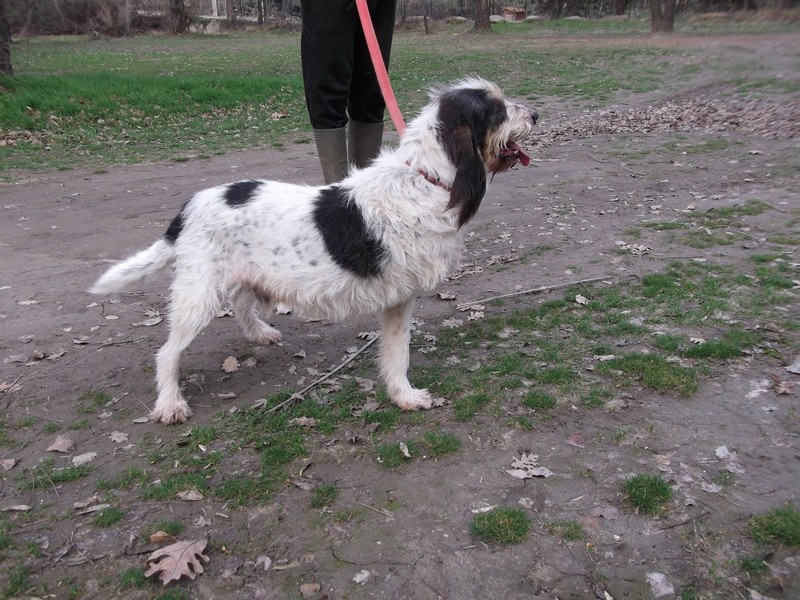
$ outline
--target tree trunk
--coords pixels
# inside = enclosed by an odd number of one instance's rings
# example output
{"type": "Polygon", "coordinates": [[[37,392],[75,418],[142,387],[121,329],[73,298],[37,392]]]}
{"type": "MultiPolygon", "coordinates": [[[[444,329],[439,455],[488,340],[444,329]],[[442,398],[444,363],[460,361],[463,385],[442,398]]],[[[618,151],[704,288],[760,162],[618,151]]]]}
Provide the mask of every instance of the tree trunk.
{"type": "Polygon", "coordinates": [[[13,69],[11,59],[11,35],[10,26],[6,16],[6,0],[0,0],[0,74],[5,75],[13,75],[13,69]]]}
{"type": "Polygon", "coordinates": [[[229,25],[233,25],[235,22],[235,14],[234,9],[233,0],[226,0],[226,13],[227,21],[229,25]]]}
{"type": "Polygon", "coordinates": [[[491,26],[490,15],[491,11],[490,0],[476,0],[475,5],[476,14],[475,19],[474,31],[481,32],[487,32],[491,31],[491,26]]]}
{"type": "Polygon", "coordinates": [[[125,36],[129,36],[131,31],[132,18],[133,10],[133,0],[124,0],[123,4],[122,27],[122,34],[125,36]]]}
{"type": "Polygon", "coordinates": [[[649,0],[650,4],[651,18],[651,31],[654,33],[668,33],[674,31],[675,8],[676,4],[675,0],[649,0]]]}

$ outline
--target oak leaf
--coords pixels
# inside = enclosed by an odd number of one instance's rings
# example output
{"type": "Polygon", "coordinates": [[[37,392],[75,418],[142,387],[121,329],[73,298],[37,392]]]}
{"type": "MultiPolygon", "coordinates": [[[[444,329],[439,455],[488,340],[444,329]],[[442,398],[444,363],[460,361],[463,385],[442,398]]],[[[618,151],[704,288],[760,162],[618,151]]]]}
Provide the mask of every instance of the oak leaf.
{"type": "Polygon", "coordinates": [[[197,540],[180,541],[160,549],[152,553],[147,560],[149,567],[145,573],[146,577],[158,574],[164,586],[171,581],[176,581],[186,576],[193,580],[199,574],[204,573],[203,564],[211,560],[203,554],[208,540],[197,540]]]}

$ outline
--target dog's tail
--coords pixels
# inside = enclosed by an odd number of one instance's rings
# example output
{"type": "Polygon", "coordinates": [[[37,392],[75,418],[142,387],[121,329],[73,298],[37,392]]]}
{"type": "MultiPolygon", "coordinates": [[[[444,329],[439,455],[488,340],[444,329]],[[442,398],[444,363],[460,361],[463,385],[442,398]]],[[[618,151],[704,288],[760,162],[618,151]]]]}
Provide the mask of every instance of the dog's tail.
{"type": "Polygon", "coordinates": [[[123,291],[157,273],[170,265],[175,255],[174,246],[169,240],[162,238],[146,249],[110,267],[94,284],[88,291],[94,294],[106,294],[123,291]]]}

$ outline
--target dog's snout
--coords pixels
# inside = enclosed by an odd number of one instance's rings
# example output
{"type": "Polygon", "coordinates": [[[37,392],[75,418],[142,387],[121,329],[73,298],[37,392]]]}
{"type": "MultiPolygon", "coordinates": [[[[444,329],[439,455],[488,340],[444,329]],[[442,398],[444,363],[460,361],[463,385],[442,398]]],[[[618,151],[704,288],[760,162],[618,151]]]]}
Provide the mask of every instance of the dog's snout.
{"type": "Polygon", "coordinates": [[[534,125],[537,123],[539,117],[538,112],[534,110],[529,111],[531,119],[534,125]]]}

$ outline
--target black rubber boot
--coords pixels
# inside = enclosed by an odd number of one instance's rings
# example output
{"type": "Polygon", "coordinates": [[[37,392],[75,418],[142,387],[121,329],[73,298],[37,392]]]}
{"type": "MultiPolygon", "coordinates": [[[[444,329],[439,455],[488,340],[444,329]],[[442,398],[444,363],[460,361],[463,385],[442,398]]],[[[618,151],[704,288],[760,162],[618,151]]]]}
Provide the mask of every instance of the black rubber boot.
{"type": "Polygon", "coordinates": [[[384,126],[383,122],[375,123],[367,123],[356,121],[350,119],[348,129],[348,159],[351,167],[358,168],[366,167],[379,153],[381,148],[384,126]]]}
{"type": "Polygon", "coordinates": [[[348,172],[347,139],[345,127],[334,129],[314,129],[314,137],[319,159],[322,168],[324,183],[329,184],[340,181],[346,177],[348,172]]]}

